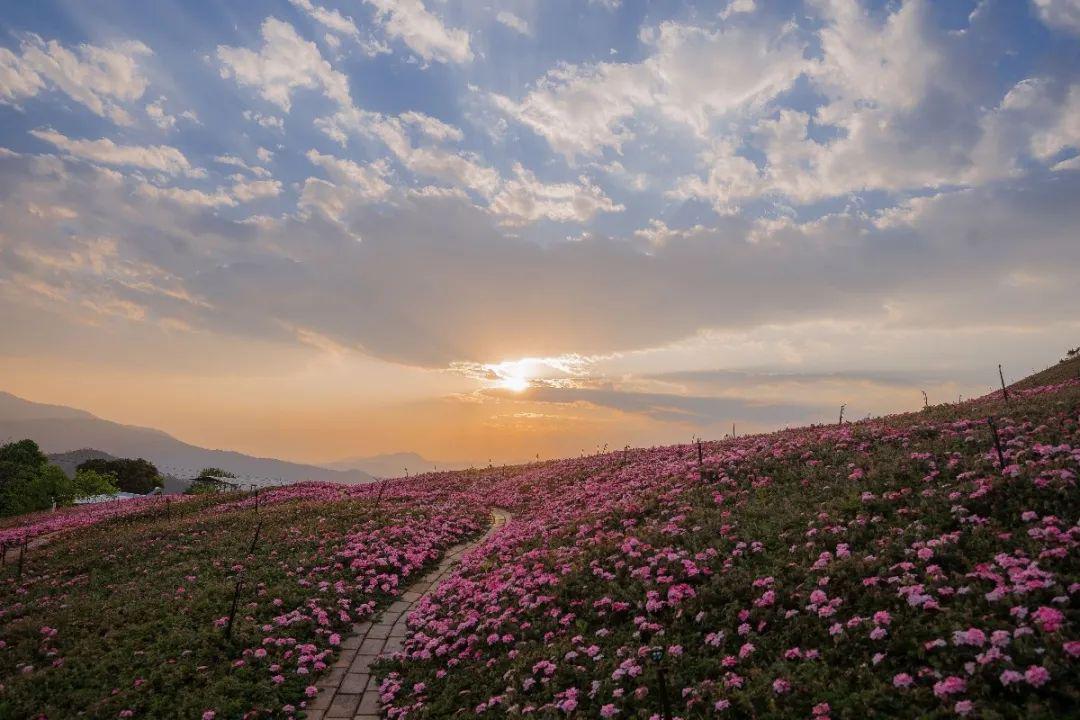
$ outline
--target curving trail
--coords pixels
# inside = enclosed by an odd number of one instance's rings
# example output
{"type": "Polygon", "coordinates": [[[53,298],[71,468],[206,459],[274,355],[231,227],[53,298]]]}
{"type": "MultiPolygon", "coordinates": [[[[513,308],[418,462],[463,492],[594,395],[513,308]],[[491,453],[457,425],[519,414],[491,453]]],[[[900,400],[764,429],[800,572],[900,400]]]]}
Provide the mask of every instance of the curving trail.
{"type": "Polygon", "coordinates": [[[377,680],[371,677],[370,666],[379,656],[391,654],[401,649],[406,635],[408,613],[418,604],[422,597],[451,572],[462,554],[478,546],[503,526],[512,517],[507,511],[497,508],[492,510],[492,524],[484,535],[471,541],[454,546],[448,550],[438,566],[411,584],[406,591],[377,618],[377,622],[365,622],[354,625],[354,634],[342,641],[340,654],[331,671],[318,682],[319,694],[308,703],[306,710],[308,720],[378,720],[381,716],[377,680]]]}

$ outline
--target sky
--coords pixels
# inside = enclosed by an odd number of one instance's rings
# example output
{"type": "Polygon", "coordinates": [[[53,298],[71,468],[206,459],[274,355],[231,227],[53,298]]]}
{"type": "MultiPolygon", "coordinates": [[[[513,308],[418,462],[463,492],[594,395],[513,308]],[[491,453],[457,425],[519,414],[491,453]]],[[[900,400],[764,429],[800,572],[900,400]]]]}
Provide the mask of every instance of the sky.
{"type": "Polygon", "coordinates": [[[271,2],[42,0],[8,5],[0,19],[0,388],[35,401],[72,405],[119,422],[151,426],[202,445],[315,463],[407,449],[444,461],[507,462],[704,438],[824,421],[900,411],[988,392],[1002,362],[1008,380],[1049,365],[1080,339],[1080,0],[888,1],[798,0],[279,0],[271,2]]]}

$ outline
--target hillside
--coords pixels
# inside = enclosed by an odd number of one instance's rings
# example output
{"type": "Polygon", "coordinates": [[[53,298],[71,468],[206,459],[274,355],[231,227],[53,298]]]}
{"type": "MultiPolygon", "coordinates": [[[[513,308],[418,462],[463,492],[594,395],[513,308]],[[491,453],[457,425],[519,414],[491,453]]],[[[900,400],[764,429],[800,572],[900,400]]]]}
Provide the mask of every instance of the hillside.
{"type": "Polygon", "coordinates": [[[1027,377],[1009,387],[1016,389],[1026,389],[1065,382],[1069,380],[1080,379],[1080,354],[1074,357],[1062,360],[1056,364],[1044,370],[1027,377]]]}
{"type": "Polygon", "coordinates": [[[92,718],[135,717],[369,717],[378,702],[387,718],[605,718],[1055,718],[1071,716],[1080,702],[1080,492],[1080,380],[1029,388],[909,414],[682,446],[630,450],[516,467],[434,473],[364,487],[302,484],[263,493],[106,509],[35,518],[0,532],[0,539],[64,531],[31,555],[20,583],[9,564],[0,602],[0,633],[8,644],[0,656],[0,718],[49,708],[53,718],[78,708],[92,718]],[[410,584],[455,541],[480,533],[479,516],[502,507],[514,518],[464,557],[459,568],[431,589],[410,584]],[[406,632],[381,659],[358,638],[414,601],[406,632]],[[232,637],[223,635],[232,594],[240,601],[232,637]],[[261,520],[264,542],[252,542],[261,520]]]}
{"type": "Polygon", "coordinates": [[[337,470],[268,458],[255,457],[232,451],[207,449],[186,443],[158,430],[121,424],[102,419],[80,410],[59,406],[34,403],[0,391],[0,439],[32,439],[48,454],[68,452],[80,448],[91,448],[117,457],[144,458],[154,463],[161,472],[179,478],[192,477],[203,467],[220,467],[230,470],[248,482],[276,483],[281,482],[318,481],[353,483],[373,481],[372,475],[360,470],[337,470]]]}
{"type": "Polygon", "coordinates": [[[344,459],[326,464],[329,468],[337,470],[360,470],[378,478],[401,477],[407,473],[416,474],[436,471],[440,468],[444,470],[453,470],[464,469],[466,465],[450,462],[429,460],[414,452],[402,452],[344,459]]]}

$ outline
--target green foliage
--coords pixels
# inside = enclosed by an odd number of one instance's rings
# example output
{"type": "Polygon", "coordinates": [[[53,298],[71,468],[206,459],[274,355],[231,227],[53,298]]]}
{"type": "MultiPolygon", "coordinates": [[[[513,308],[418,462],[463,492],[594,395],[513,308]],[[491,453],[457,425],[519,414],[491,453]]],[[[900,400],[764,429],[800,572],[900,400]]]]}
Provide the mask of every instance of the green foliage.
{"type": "Polygon", "coordinates": [[[75,484],[56,466],[51,464],[33,440],[23,440],[0,447],[0,516],[8,516],[49,509],[54,501],[59,506],[71,504],[75,496],[75,484]]]}
{"type": "Polygon", "coordinates": [[[214,467],[208,467],[201,470],[198,476],[200,478],[236,478],[237,476],[233,473],[223,469],[214,467]]]}
{"type": "Polygon", "coordinates": [[[198,478],[185,490],[185,494],[191,495],[210,494],[222,492],[223,488],[220,484],[206,481],[201,478],[198,478]]]}
{"type": "Polygon", "coordinates": [[[83,498],[98,495],[111,495],[118,492],[115,476],[90,469],[76,470],[74,482],[76,498],[83,498]]]}
{"type": "Polygon", "coordinates": [[[116,486],[120,491],[139,494],[146,494],[163,485],[163,481],[156,467],[150,461],[141,458],[137,459],[117,459],[113,460],[99,459],[86,460],[77,467],[77,471],[88,470],[114,477],[116,486]]]}

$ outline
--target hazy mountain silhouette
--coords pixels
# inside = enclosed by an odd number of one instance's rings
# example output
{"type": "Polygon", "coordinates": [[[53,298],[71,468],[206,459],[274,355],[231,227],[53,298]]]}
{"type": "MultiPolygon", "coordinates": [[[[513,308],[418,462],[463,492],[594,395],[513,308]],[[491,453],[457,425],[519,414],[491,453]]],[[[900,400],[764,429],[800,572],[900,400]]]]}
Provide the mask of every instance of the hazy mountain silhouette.
{"type": "Polygon", "coordinates": [[[232,451],[209,449],[191,445],[155,429],[125,425],[102,419],[84,411],[63,406],[34,403],[0,390],[0,444],[30,437],[37,442],[44,452],[54,454],[81,449],[98,451],[117,457],[144,458],[154,463],[161,472],[181,478],[194,476],[201,468],[211,466],[230,470],[246,481],[263,483],[314,480],[352,483],[372,481],[372,474],[356,469],[341,470],[252,456],[232,451]]]}
{"type": "Polygon", "coordinates": [[[326,467],[338,470],[360,470],[376,477],[399,477],[405,475],[407,469],[410,474],[417,474],[437,470],[456,470],[468,468],[469,464],[429,460],[414,452],[399,452],[363,457],[349,458],[326,464],[326,467]]]}

